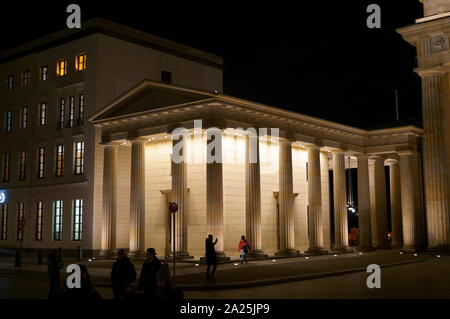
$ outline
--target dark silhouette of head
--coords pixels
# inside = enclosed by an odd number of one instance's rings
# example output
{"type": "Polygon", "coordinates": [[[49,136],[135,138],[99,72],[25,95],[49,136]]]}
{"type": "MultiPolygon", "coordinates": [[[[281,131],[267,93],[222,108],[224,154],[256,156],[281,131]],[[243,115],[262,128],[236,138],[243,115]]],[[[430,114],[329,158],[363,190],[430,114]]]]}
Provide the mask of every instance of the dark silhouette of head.
{"type": "Polygon", "coordinates": [[[242,234],[241,239],[241,240],[245,240],[246,239],[244,234],[243,236],[242,234]]]}

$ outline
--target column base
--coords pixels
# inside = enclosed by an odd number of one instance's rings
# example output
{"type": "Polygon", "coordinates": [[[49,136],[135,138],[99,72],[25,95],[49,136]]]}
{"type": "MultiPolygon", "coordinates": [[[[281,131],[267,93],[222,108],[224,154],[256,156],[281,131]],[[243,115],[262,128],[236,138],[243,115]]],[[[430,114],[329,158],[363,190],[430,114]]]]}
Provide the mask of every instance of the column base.
{"type": "Polygon", "coordinates": [[[334,252],[339,253],[350,253],[354,252],[354,249],[349,247],[350,246],[339,246],[341,247],[336,247],[331,250],[330,253],[334,252]]]}
{"type": "Polygon", "coordinates": [[[368,252],[375,251],[375,248],[372,246],[358,246],[355,250],[359,252],[368,252]]]}
{"type": "MultiPolygon", "coordinates": [[[[190,260],[194,259],[194,256],[192,256],[187,253],[177,252],[175,255],[175,261],[181,261],[190,260]]],[[[173,261],[173,255],[169,255],[164,257],[164,261],[173,261]]]]}
{"type": "Polygon", "coordinates": [[[128,255],[128,257],[136,259],[144,258],[146,257],[146,253],[144,252],[129,252],[128,255]]]}
{"type": "Polygon", "coordinates": [[[405,246],[401,247],[400,251],[405,252],[411,253],[415,253],[421,251],[420,247],[413,245],[403,245],[405,246]]]}
{"type": "Polygon", "coordinates": [[[99,254],[100,257],[110,258],[112,257],[116,257],[117,255],[117,251],[119,250],[115,249],[111,249],[109,250],[101,250],[99,254]]]}
{"type": "Polygon", "coordinates": [[[305,253],[313,255],[326,255],[330,252],[327,249],[319,247],[314,247],[316,248],[309,248],[305,253]]]}
{"type": "Polygon", "coordinates": [[[268,257],[268,255],[263,253],[263,251],[261,250],[251,250],[251,252],[247,254],[247,258],[250,259],[263,259],[268,257]]]}
{"type": "Polygon", "coordinates": [[[388,244],[381,244],[383,245],[379,245],[375,246],[375,249],[378,250],[392,250],[392,247],[388,244]]]}
{"type": "Polygon", "coordinates": [[[437,246],[429,247],[428,246],[427,251],[432,252],[437,252],[450,253],[450,245],[439,245],[437,246]]]}
{"type": "Polygon", "coordinates": [[[300,256],[300,252],[298,250],[292,249],[279,249],[275,254],[275,256],[300,256]]]}

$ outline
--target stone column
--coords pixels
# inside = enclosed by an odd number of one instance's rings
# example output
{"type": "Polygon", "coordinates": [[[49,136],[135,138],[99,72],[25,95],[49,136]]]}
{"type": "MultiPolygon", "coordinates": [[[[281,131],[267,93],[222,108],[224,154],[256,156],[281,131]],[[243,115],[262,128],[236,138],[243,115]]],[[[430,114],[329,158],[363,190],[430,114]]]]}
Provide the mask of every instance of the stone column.
{"type": "Polygon", "coordinates": [[[315,254],[323,254],[328,252],[323,247],[323,236],[322,213],[321,179],[320,154],[320,147],[316,146],[308,147],[308,221],[308,227],[309,247],[307,252],[315,254]]]}
{"type": "Polygon", "coordinates": [[[350,249],[348,245],[348,233],[347,200],[346,184],[345,165],[345,153],[341,151],[333,152],[333,182],[334,204],[334,221],[335,239],[334,250],[341,251],[349,251],[350,249]]]}
{"type": "Polygon", "coordinates": [[[415,191],[415,181],[413,165],[413,154],[410,152],[402,152],[400,155],[401,185],[402,211],[403,235],[403,250],[411,251],[415,251],[420,248],[420,234],[419,228],[421,225],[421,221],[417,219],[417,210],[418,210],[415,191]]]}
{"type": "Polygon", "coordinates": [[[428,234],[428,248],[432,250],[441,250],[446,251],[450,250],[450,212],[449,180],[450,169],[448,161],[448,151],[446,147],[445,148],[450,128],[445,126],[449,119],[445,117],[445,108],[449,106],[444,104],[444,93],[449,91],[443,86],[444,74],[441,70],[429,70],[420,74],[422,78],[422,89],[423,127],[424,131],[423,146],[424,186],[426,202],[426,207],[428,234]]]}
{"type": "Polygon", "coordinates": [[[246,171],[245,169],[246,176],[245,180],[246,216],[246,236],[251,248],[250,253],[251,256],[263,256],[261,230],[261,196],[260,173],[259,141],[258,135],[256,134],[246,136],[246,171]]]}
{"type": "Polygon", "coordinates": [[[366,154],[356,154],[357,160],[357,173],[358,195],[358,203],[359,225],[359,243],[358,250],[363,251],[370,251],[374,249],[372,243],[371,221],[370,206],[369,172],[368,163],[369,156],[366,154]]]}
{"type": "Polygon", "coordinates": [[[294,248],[294,220],[293,209],[294,203],[293,184],[292,151],[292,142],[281,138],[279,140],[279,223],[280,227],[279,232],[279,246],[280,248],[277,254],[283,255],[290,254],[296,254],[297,252],[294,248]]]}
{"type": "Polygon", "coordinates": [[[374,160],[374,193],[375,197],[373,200],[374,202],[375,212],[371,212],[375,218],[374,222],[376,223],[376,231],[375,235],[376,241],[376,249],[389,249],[390,246],[387,235],[388,230],[387,227],[387,203],[386,184],[385,169],[384,164],[385,158],[380,156],[374,156],[370,158],[374,160]]]}
{"type": "Polygon", "coordinates": [[[187,224],[188,202],[187,173],[186,153],[188,133],[184,135],[179,136],[180,140],[173,139],[173,152],[171,160],[172,190],[172,201],[178,204],[178,210],[175,214],[175,254],[176,258],[189,258],[188,248],[187,224]],[[177,143],[180,148],[176,147],[177,143]]]}
{"type": "Polygon", "coordinates": [[[216,253],[220,256],[224,255],[224,237],[223,202],[223,168],[222,145],[222,131],[219,129],[207,129],[207,162],[206,166],[207,176],[207,195],[206,199],[207,213],[206,217],[207,221],[208,233],[211,234],[218,239],[216,246],[215,244],[216,253]],[[209,139],[212,142],[208,143],[209,139]]]}
{"type": "Polygon", "coordinates": [[[392,244],[391,242],[393,248],[401,248],[403,244],[402,211],[401,189],[400,176],[400,172],[399,161],[395,159],[390,159],[386,161],[389,166],[390,172],[390,194],[391,214],[392,236],[392,244]]]}
{"type": "Polygon", "coordinates": [[[140,140],[133,140],[131,143],[131,162],[130,207],[130,254],[136,256],[144,254],[145,250],[145,142],[140,140]]]}
{"type": "Polygon", "coordinates": [[[116,247],[116,224],[117,202],[116,186],[117,184],[117,145],[104,145],[103,186],[103,194],[102,217],[102,247],[101,254],[102,256],[114,254],[116,247]]]}

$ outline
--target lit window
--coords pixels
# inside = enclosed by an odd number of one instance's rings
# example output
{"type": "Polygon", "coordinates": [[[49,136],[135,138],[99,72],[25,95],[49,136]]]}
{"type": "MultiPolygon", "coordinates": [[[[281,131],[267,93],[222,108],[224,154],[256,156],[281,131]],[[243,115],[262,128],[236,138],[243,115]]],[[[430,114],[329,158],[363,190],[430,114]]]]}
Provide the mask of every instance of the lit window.
{"type": "Polygon", "coordinates": [[[73,222],[72,239],[75,241],[81,241],[82,239],[82,235],[83,215],[83,199],[75,199],[77,200],[73,200],[73,222]]]}
{"type": "Polygon", "coordinates": [[[75,61],[75,68],[77,71],[81,71],[86,69],[87,68],[86,61],[86,54],[84,53],[76,56],[75,61]]]}
{"type": "Polygon", "coordinates": [[[79,126],[84,124],[84,94],[82,93],[80,94],[79,95],[79,111],[78,124],[79,126]]]}
{"type": "Polygon", "coordinates": [[[3,160],[3,182],[8,183],[10,180],[10,153],[8,152],[9,153],[4,153],[3,160]]]}
{"type": "Polygon", "coordinates": [[[47,81],[48,77],[48,66],[46,65],[42,66],[41,65],[40,70],[39,77],[41,82],[47,81]]]}
{"type": "Polygon", "coordinates": [[[25,106],[21,108],[20,113],[20,127],[21,129],[25,129],[27,128],[28,112],[28,108],[29,107],[25,106]]]}
{"type": "Polygon", "coordinates": [[[11,90],[13,89],[14,77],[13,75],[9,75],[8,77],[7,75],[6,84],[6,88],[7,90],[11,90]]]}
{"type": "Polygon", "coordinates": [[[7,132],[11,132],[12,130],[12,111],[6,111],[5,114],[4,131],[7,132]]]}
{"type": "Polygon", "coordinates": [[[61,60],[57,62],[57,76],[65,76],[67,73],[67,60],[61,60]]]}
{"type": "Polygon", "coordinates": [[[71,128],[74,126],[75,110],[75,97],[73,96],[72,95],[69,99],[69,105],[68,120],[67,127],[71,128]]]}
{"type": "Polygon", "coordinates": [[[27,151],[25,150],[20,150],[19,153],[19,180],[23,181],[24,180],[26,179],[26,159],[27,151]]]}
{"type": "Polygon", "coordinates": [[[24,219],[24,202],[19,202],[18,205],[17,224],[17,240],[23,240],[23,227],[22,222],[24,219]]]}
{"type": "Polygon", "coordinates": [[[7,204],[3,204],[1,208],[1,221],[0,219],[1,224],[0,231],[1,232],[0,236],[1,240],[7,240],[8,221],[8,206],[7,204]]]}
{"type": "Polygon", "coordinates": [[[75,142],[74,145],[75,160],[74,173],[76,175],[82,175],[84,172],[84,142],[75,142]]]}
{"type": "Polygon", "coordinates": [[[38,150],[38,173],[37,177],[38,179],[42,179],[45,178],[45,166],[46,152],[46,148],[44,147],[40,147],[38,150]]]}
{"type": "Polygon", "coordinates": [[[45,102],[41,103],[40,102],[39,109],[39,125],[41,126],[45,126],[47,123],[47,103],[45,102]]]}
{"type": "Polygon", "coordinates": [[[62,143],[61,145],[57,145],[56,150],[56,163],[55,167],[56,169],[55,173],[56,177],[60,177],[64,175],[64,146],[62,143]]]}
{"type": "Polygon", "coordinates": [[[64,128],[65,114],[65,99],[63,98],[60,99],[59,108],[59,114],[58,129],[60,129],[60,130],[64,128]]]}
{"type": "Polygon", "coordinates": [[[29,70],[22,72],[22,78],[21,85],[24,86],[29,85],[31,82],[31,72],[29,70]]]}
{"type": "Polygon", "coordinates": [[[53,240],[58,241],[62,240],[62,228],[63,208],[63,202],[62,200],[58,200],[53,202],[53,216],[54,214],[53,223],[53,240]]]}
{"type": "Polygon", "coordinates": [[[165,83],[169,83],[168,84],[172,83],[172,76],[171,72],[166,71],[162,70],[164,71],[161,71],[161,81],[165,83]]]}
{"type": "Polygon", "coordinates": [[[38,201],[36,207],[36,228],[35,239],[38,241],[42,240],[43,219],[43,212],[44,208],[43,201],[38,201]]]}

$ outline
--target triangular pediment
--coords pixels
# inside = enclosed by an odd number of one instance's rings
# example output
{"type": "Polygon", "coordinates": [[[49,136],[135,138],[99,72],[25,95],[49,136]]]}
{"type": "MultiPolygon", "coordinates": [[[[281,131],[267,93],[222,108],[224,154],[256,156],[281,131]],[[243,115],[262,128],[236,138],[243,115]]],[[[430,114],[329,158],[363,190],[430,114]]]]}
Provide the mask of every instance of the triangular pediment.
{"type": "Polygon", "coordinates": [[[134,87],[126,92],[122,95],[106,105],[105,107],[98,111],[90,117],[90,121],[97,121],[111,119],[163,108],[177,105],[181,105],[209,99],[212,97],[209,93],[200,91],[187,89],[148,80],[144,80],[134,87]]]}

